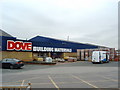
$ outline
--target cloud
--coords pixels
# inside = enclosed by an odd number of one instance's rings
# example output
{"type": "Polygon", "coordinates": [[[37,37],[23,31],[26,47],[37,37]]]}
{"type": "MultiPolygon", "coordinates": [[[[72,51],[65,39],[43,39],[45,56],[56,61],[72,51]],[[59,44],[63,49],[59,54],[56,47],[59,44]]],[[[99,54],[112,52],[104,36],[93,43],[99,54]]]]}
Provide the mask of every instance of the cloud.
{"type": "Polygon", "coordinates": [[[67,36],[70,36],[70,40],[73,40],[79,42],[84,42],[97,43],[101,45],[107,45],[111,47],[116,47],[117,43],[117,32],[118,34],[117,23],[118,19],[117,14],[117,0],[8,0],[3,0],[2,5],[2,14],[3,16],[1,21],[2,21],[2,29],[14,36],[24,39],[28,38],[28,39],[33,37],[34,36],[38,35],[47,36],[60,39],[67,39],[67,36]],[[109,42],[111,38],[111,42],[109,44],[108,40],[109,42]]]}

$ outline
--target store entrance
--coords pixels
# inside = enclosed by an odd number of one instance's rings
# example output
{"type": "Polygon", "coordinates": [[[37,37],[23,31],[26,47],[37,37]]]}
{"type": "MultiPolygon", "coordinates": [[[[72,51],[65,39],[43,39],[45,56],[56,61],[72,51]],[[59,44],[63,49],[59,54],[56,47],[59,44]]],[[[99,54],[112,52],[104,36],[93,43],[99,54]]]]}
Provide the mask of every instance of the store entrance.
{"type": "Polygon", "coordinates": [[[43,52],[41,53],[40,51],[38,54],[38,58],[44,58],[49,56],[49,53],[45,52],[47,53],[43,52]]]}
{"type": "Polygon", "coordinates": [[[63,53],[57,53],[59,52],[55,53],[51,53],[51,56],[53,59],[58,58],[63,58],[63,53]]]}
{"type": "Polygon", "coordinates": [[[40,58],[45,59],[43,58],[49,57],[49,53],[47,52],[34,52],[33,55],[33,60],[38,60],[40,58]]]}

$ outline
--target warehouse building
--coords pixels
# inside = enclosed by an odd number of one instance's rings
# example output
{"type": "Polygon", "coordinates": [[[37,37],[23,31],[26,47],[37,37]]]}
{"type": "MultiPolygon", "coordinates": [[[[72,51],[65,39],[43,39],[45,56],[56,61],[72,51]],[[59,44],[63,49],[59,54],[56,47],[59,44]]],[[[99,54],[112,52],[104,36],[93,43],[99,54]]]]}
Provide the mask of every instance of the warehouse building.
{"type": "Polygon", "coordinates": [[[86,44],[75,42],[62,40],[50,38],[49,37],[37,36],[32,38],[28,40],[24,40],[18,39],[1,30],[0,29],[1,34],[0,37],[1,41],[0,45],[1,49],[0,47],[0,52],[2,55],[1,59],[6,58],[16,58],[24,61],[28,61],[37,60],[39,58],[49,57],[56,58],[73,57],[77,57],[77,50],[80,49],[90,49],[107,48],[105,47],[95,45],[87,44],[86,44]]]}
{"type": "Polygon", "coordinates": [[[95,51],[106,51],[108,53],[105,53],[109,55],[109,59],[110,61],[114,61],[116,57],[116,53],[115,48],[107,48],[103,47],[105,48],[101,47],[103,48],[90,49],[77,49],[77,59],[82,60],[92,60],[92,52],[95,51]]]}

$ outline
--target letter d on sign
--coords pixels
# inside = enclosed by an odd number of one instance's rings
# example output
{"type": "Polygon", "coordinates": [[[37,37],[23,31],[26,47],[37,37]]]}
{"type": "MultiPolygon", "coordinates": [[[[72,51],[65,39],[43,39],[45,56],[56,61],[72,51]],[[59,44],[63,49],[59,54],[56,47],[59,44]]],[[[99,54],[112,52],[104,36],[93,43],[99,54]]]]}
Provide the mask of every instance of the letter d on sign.
{"type": "Polygon", "coordinates": [[[15,41],[9,41],[8,39],[7,44],[7,50],[14,50],[15,45],[14,42],[15,41]]]}

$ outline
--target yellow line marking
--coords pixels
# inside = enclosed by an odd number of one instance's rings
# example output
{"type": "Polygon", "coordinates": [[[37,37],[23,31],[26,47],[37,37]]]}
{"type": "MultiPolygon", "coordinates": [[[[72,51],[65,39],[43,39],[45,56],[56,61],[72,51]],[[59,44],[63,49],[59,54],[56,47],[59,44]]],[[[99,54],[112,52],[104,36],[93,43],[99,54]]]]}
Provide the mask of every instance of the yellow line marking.
{"type": "Polygon", "coordinates": [[[48,77],[55,87],[59,90],[60,90],[56,83],[54,82],[52,78],[48,75],[48,77]]]}
{"type": "Polygon", "coordinates": [[[23,86],[25,81],[26,80],[23,80],[21,86],[23,86]]]}
{"type": "Polygon", "coordinates": [[[81,79],[78,77],[74,75],[71,76],[73,77],[89,85],[95,88],[99,88],[98,87],[92,84],[91,84],[88,82],[82,79],[81,79]]]}
{"type": "Polygon", "coordinates": [[[116,82],[118,82],[118,80],[113,79],[106,77],[102,76],[103,78],[116,82]]]}

